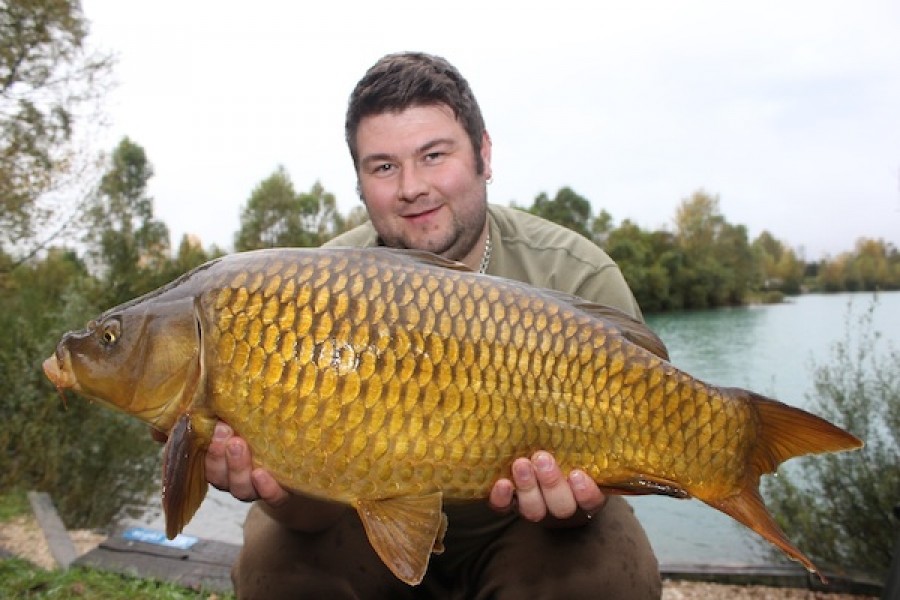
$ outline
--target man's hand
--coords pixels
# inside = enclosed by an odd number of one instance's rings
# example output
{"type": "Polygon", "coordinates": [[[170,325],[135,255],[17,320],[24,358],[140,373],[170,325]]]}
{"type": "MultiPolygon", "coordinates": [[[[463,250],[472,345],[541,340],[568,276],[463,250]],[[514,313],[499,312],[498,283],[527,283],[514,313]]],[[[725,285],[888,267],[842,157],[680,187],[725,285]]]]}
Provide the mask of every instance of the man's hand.
{"type": "Polygon", "coordinates": [[[538,451],[530,458],[520,458],[513,462],[511,479],[499,479],[492,489],[489,498],[490,507],[499,512],[508,512],[516,508],[522,517],[533,522],[543,521],[548,515],[556,521],[574,524],[585,522],[602,509],[607,499],[599,488],[583,471],[573,470],[568,477],[564,477],[557,463],[548,452],[538,451]]]}
{"type": "Polygon", "coordinates": [[[247,501],[262,500],[274,507],[284,503],[288,499],[289,493],[277,483],[268,471],[260,468],[253,468],[250,450],[245,440],[234,435],[233,430],[223,422],[218,422],[215,427],[214,434],[206,455],[205,462],[206,475],[209,483],[218,489],[229,492],[237,499],[247,501]]]}

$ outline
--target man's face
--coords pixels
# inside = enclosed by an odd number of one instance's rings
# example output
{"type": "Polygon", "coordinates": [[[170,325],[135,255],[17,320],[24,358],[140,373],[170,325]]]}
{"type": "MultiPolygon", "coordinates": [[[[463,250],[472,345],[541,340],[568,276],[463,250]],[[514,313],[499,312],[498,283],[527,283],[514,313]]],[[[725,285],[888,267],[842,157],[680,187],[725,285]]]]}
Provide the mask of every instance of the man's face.
{"type": "Polygon", "coordinates": [[[485,132],[481,153],[484,164],[483,173],[477,174],[474,150],[465,130],[446,105],[413,106],[401,112],[389,112],[362,118],[357,131],[358,175],[361,195],[376,231],[387,246],[431,251],[452,259],[471,263],[474,256],[480,257],[481,247],[476,245],[484,229],[486,214],[486,182],[490,175],[490,139],[485,132]]]}

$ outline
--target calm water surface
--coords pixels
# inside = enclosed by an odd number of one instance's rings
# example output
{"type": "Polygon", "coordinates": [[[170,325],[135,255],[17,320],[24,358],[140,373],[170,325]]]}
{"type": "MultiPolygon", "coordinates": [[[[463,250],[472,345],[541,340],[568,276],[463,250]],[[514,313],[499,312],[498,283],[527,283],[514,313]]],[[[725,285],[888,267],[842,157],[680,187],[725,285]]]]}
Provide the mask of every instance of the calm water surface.
{"type": "MultiPolygon", "coordinates": [[[[880,293],[876,297],[871,294],[805,295],[781,304],[648,316],[647,321],[669,347],[672,363],[699,378],[721,385],[744,387],[804,408],[813,389],[813,364],[828,364],[833,344],[845,338],[848,322],[855,325],[859,316],[873,306],[873,328],[896,345],[900,342],[900,293],[880,293]]],[[[646,530],[661,563],[698,562],[708,564],[769,563],[768,544],[730,518],[696,500],[677,500],[659,497],[629,498],[646,530]]],[[[241,526],[248,506],[213,489],[184,532],[190,535],[236,543],[241,543],[241,526]]],[[[165,530],[158,503],[155,498],[143,518],[123,521],[122,526],[140,525],[165,530]]]]}

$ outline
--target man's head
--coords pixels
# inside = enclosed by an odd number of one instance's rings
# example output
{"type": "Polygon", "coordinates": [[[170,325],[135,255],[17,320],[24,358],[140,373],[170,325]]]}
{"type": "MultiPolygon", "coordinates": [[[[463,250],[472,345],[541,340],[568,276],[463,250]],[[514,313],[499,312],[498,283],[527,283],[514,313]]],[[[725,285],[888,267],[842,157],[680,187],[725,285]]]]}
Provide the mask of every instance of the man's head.
{"type": "Polygon", "coordinates": [[[399,112],[412,107],[438,105],[448,106],[466,131],[474,149],[477,173],[481,174],[484,168],[481,151],[485,130],[485,124],[478,104],[467,82],[454,66],[441,57],[415,52],[404,52],[385,56],[368,70],[351,94],[345,123],[346,139],[355,168],[359,168],[357,134],[360,122],[365,117],[390,112],[399,112]]]}

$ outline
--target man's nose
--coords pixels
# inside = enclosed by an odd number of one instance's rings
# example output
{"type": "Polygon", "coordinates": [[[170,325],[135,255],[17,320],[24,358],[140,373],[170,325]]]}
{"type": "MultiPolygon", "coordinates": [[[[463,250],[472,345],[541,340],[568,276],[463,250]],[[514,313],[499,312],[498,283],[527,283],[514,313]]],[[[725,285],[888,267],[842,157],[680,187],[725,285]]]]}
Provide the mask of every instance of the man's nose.
{"type": "Polygon", "coordinates": [[[399,180],[398,199],[405,201],[414,201],[418,198],[426,194],[428,190],[428,183],[421,170],[416,165],[404,165],[401,170],[399,180]]]}

